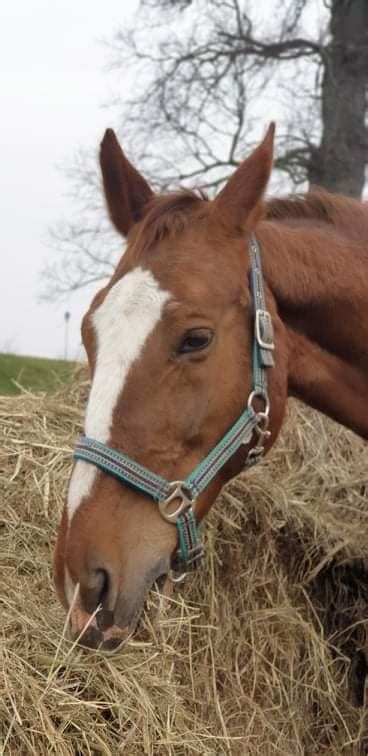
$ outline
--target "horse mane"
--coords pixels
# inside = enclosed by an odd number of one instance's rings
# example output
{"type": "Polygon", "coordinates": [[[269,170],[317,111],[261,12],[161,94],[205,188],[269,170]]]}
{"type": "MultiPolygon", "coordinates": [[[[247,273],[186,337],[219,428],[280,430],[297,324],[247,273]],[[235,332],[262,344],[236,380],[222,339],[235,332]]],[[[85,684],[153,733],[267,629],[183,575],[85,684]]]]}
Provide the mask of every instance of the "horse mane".
{"type": "Polygon", "coordinates": [[[368,233],[368,203],[352,198],[332,193],[320,187],[312,187],[310,191],[304,194],[291,195],[285,198],[272,198],[265,203],[265,219],[288,223],[312,221],[330,225],[350,236],[361,238],[362,232],[368,233]]]}
{"type": "MultiPolygon", "coordinates": [[[[317,223],[332,227],[349,237],[361,241],[362,235],[368,235],[368,203],[353,198],[331,193],[320,187],[312,187],[310,191],[281,198],[271,198],[265,202],[263,220],[274,221],[291,225],[317,223]]],[[[149,249],[166,237],[174,237],[185,229],[191,221],[193,211],[198,211],[207,197],[204,193],[185,188],[180,190],[156,195],[148,202],[144,216],[137,230],[134,242],[136,253],[149,249]]]]}

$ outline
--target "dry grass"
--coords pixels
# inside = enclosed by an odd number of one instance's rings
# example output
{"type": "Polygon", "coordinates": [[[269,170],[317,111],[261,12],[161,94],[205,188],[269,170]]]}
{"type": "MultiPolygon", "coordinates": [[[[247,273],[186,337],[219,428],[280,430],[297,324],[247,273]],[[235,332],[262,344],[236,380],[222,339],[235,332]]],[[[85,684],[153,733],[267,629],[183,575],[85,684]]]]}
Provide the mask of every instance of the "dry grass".
{"type": "Polygon", "coordinates": [[[282,438],[266,464],[233,482],[219,499],[206,525],[207,561],[203,571],[177,591],[161,621],[150,624],[149,613],[139,636],[119,656],[108,657],[74,648],[62,636],[64,617],[53,591],[50,570],[55,533],[65,493],[74,438],[79,429],[86,384],[78,380],[72,395],[69,389],[55,397],[28,394],[0,399],[0,423],[4,439],[0,460],[0,536],[1,540],[0,731],[4,754],[111,755],[220,754],[310,756],[366,753],[364,711],[349,704],[349,657],[365,646],[365,622],[368,604],[368,584],[365,566],[368,526],[367,489],[368,454],[363,442],[317,415],[293,405],[282,438]]]}

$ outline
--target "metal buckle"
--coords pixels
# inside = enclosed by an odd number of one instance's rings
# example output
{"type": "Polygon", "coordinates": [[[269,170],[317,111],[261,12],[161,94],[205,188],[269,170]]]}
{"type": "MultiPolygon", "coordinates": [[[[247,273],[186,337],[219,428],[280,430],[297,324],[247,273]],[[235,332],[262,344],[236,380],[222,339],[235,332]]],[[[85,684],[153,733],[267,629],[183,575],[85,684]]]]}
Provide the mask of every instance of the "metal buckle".
{"type": "Polygon", "coordinates": [[[257,309],[255,316],[255,335],[259,346],[264,349],[269,350],[274,350],[273,329],[272,319],[270,314],[267,310],[257,309]]]}
{"type": "Polygon", "coordinates": [[[171,492],[166,498],[158,502],[158,506],[160,513],[164,519],[170,523],[175,523],[179,516],[187,509],[192,506],[193,502],[189,491],[185,488],[184,481],[172,481],[170,484],[171,492]],[[174,511],[170,512],[167,508],[174,499],[180,499],[180,503],[174,511]]]}

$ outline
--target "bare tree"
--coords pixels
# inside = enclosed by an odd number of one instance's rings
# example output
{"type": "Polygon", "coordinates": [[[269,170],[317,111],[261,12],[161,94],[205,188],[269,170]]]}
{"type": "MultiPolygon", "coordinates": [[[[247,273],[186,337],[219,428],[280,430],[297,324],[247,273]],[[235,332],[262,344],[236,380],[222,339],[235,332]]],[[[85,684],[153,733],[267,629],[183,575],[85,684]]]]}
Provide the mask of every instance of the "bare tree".
{"type": "MultiPolygon", "coordinates": [[[[223,0],[142,0],[135,27],[118,31],[109,48],[111,64],[121,78],[116,102],[122,145],[156,188],[170,188],[179,184],[205,189],[210,195],[222,184],[250,149],[270,119],[277,121],[277,152],[273,186],[284,190],[305,188],[310,182],[359,197],[364,187],[365,167],[368,161],[367,116],[368,52],[368,4],[366,0],[223,0]],[[132,94],[128,97],[123,95],[129,73],[134,75],[132,94]]],[[[45,273],[50,296],[109,274],[113,258],[105,224],[96,203],[96,177],[88,162],[80,159],[73,176],[76,195],[82,206],[81,221],[59,232],[57,242],[66,254],[63,270],[51,266],[45,273]]]]}
{"type": "Polygon", "coordinates": [[[308,178],[310,182],[320,184],[331,190],[354,196],[360,197],[364,189],[366,166],[368,162],[368,132],[367,128],[368,96],[368,0],[330,0],[330,37],[323,50],[322,64],[321,105],[322,135],[320,143],[311,150],[308,168],[308,178]]]}

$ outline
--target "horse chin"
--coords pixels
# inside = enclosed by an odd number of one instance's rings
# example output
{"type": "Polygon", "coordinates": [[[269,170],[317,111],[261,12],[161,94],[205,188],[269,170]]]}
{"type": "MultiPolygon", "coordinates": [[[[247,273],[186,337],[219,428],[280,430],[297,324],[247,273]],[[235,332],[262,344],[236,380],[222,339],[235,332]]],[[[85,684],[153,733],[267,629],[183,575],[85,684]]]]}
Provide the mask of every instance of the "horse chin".
{"type": "Polygon", "coordinates": [[[106,628],[105,623],[101,621],[103,610],[95,615],[90,615],[78,606],[73,609],[71,615],[70,627],[72,639],[84,648],[93,649],[111,655],[117,653],[130,640],[137,630],[147,604],[150,592],[153,591],[158,598],[155,602],[155,612],[156,616],[160,614],[166,598],[170,597],[170,581],[167,574],[163,574],[151,583],[137,600],[134,610],[124,622],[111,623],[106,628]]]}

